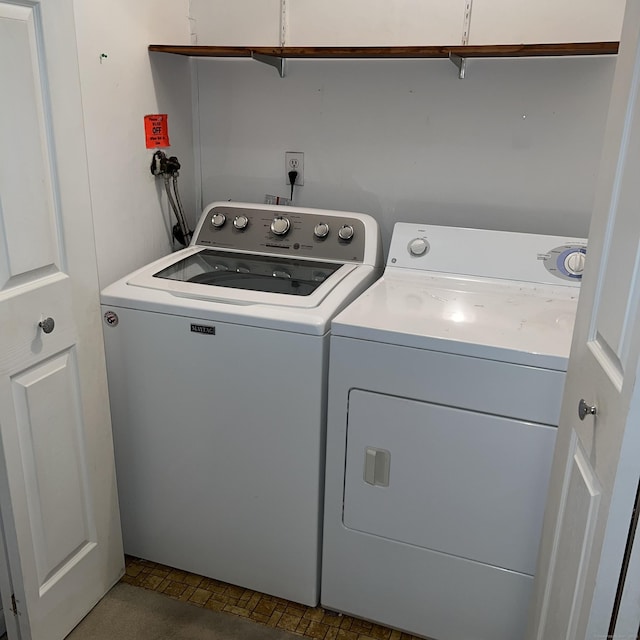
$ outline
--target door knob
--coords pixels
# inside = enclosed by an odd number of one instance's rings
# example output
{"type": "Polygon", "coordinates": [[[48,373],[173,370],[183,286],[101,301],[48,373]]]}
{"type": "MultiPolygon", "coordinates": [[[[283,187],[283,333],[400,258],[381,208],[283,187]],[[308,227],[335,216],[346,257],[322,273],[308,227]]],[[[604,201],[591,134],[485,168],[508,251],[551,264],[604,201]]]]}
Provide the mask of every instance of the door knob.
{"type": "Polygon", "coordinates": [[[578,413],[580,420],[584,420],[587,415],[597,415],[597,406],[592,406],[587,404],[584,399],[581,399],[578,406],[578,413]]]}
{"type": "Polygon", "coordinates": [[[39,322],[38,326],[40,327],[45,334],[49,334],[53,331],[55,326],[55,322],[53,318],[47,317],[39,322]]]}

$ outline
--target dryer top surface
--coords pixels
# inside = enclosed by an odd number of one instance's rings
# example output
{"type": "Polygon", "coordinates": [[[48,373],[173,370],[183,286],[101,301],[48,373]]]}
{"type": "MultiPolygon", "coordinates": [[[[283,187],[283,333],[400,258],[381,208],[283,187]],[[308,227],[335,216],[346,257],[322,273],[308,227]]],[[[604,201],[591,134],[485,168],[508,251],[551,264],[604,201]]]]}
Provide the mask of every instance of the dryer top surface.
{"type": "Polygon", "coordinates": [[[586,239],[402,223],[397,223],[394,228],[387,264],[383,277],[334,319],[331,334],[563,371],[567,365],[586,250],[586,239]]]}
{"type": "Polygon", "coordinates": [[[333,320],[332,334],[476,357],[566,371],[579,291],[569,287],[556,288],[528,283],[504,283],[495,280],[447,277],[410,273],[390,273],[388,272],[333,320]]]}

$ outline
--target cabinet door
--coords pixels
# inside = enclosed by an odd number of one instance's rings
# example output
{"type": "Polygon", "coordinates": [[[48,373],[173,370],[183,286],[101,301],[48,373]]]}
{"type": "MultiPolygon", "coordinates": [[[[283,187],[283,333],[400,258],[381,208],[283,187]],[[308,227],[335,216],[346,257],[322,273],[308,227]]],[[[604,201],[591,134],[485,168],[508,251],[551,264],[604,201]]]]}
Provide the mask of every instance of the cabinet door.
{"type": "Polygon", "coordinates": [[[559,3],[555,0],[474,0],[472,11],[469,44],[475,45],[494,44],[527,44],[536,43],[616,41],[620,39],[621,27],[625,4],[625,0],[563,0],[559,3]]]}
{"type": "Polygon", "coordinates": [[[195,44],[204,45],[233,46],[280,46],[280,27],[281,21],[280,0],[201,0],[190,0],[190,16],[192,23],[192,30],[196,37],[195,44]]]}
{"type": "Polygon", "coordinates": [[[432,45],[461,45],[465,0],[394,0],[351,0],[347,3],[339,0],[296,0],[288,4],[288,11],[286,44],[292,46],[409,46],[432,45]]]}

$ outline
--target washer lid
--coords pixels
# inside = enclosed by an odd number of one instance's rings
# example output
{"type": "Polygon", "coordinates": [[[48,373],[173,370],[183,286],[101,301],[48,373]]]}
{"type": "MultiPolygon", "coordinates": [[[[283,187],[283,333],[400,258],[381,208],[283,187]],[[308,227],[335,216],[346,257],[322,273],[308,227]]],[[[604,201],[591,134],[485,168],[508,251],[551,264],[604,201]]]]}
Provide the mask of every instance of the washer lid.
{"type": "Polygon", "coordinates": [[[569,287],[556,287],[491,279],[433,276],[401,269],[394,271],[387,269],[383,277],[334,319],[331,334],[437,351],[565,371],[567,367],[579,290],[569,287]]]}
{"type": "Polygon", "coordinates": [[[310,296],[324,282],[343,265],[339,263],[320,262],[305,260],[205,249],[190,255],[153,274],[153,278],[204,285],[208,287],[217,287],[298,296],[310,296]]]}
{"type": "Polygon", "coordinates": [[[242,252],[220,251],[195,246],[187,248],[163,258],[132,274],[126,278],[126,285],[165,292],[177,297],[225,302],[229,304],[246,305],[265,304],[275,306],[297,308],[316,308],[347,276],[362,265],[309,260],[296,260],[279,256],[266,256],[242,252]]]}

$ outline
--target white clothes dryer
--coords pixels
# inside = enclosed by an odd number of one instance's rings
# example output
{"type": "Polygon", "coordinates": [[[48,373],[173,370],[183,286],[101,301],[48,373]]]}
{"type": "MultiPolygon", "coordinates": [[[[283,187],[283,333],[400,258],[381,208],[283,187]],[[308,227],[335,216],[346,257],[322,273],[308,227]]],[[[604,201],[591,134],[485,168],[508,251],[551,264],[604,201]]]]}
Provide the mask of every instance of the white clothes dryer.
{"type": "Polygon", "coordinates": [[[331,318],[381,275],[380,233],[374,219],[364,214],[227,202],[209,204],[201,216],[191,246],[150,264],[106,288],[102,294],[105,339],[122,525],[125,553],[309,605],[318,603],[329,334],[331,318]]]}
{"type": "Polygon", "coordinates": [[[522,638],[536,564],[557,425],[586,247],[584,239],[409,224],[396,224],[384,276],[332,321],[321,603],[326,607],[437,640],[514,640],[522,638]]]}

